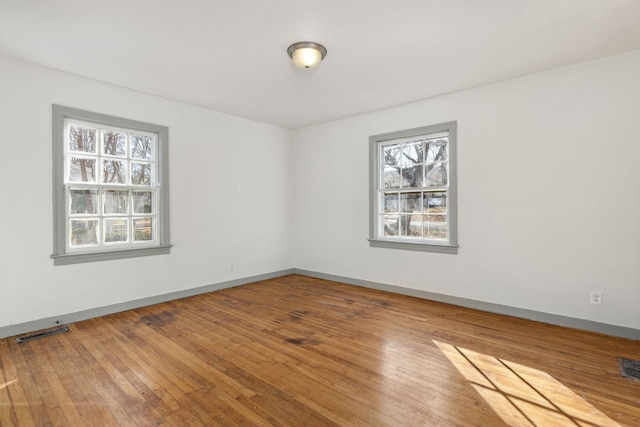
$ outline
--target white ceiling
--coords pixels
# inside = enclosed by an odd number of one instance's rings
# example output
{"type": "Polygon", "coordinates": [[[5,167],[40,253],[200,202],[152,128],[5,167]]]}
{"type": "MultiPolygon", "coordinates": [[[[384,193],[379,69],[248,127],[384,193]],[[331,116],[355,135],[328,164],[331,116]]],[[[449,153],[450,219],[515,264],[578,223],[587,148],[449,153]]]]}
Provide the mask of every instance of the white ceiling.
{"type": "Polygon", "coordinates": [[[640,0],[232,0],[0,0],[0,54],[83,76],[261,122],[294,129],[496,81],[640,48],[640,0]],[[306,40],[316,41],[326,46],[329,54],[316,70],[306,71],[295,68],[285,52],[290,43],[306,40]]]}

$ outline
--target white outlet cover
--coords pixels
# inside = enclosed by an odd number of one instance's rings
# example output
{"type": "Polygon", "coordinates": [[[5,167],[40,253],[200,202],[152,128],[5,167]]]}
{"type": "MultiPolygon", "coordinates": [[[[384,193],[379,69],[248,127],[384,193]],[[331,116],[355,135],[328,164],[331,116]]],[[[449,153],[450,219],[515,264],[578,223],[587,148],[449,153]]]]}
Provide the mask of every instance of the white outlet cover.
{"type": "Polygon", "coordinates": [[[602,306],[603,302],[603,294],[602,292],[592,291],[590,295],[590,304],[595,305],[602,306]]]}

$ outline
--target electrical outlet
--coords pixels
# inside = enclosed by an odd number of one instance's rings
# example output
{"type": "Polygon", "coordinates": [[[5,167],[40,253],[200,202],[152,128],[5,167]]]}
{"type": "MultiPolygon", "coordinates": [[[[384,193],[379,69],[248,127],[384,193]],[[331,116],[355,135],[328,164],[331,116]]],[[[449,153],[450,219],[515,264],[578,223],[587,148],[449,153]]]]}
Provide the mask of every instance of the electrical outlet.
{"type": "Polygon", "coordinates": [[[230,263],[229,266],[229,272],[233,272],[234,270],[234,263],[230,263]]]}
{"type": "Polygon", "coordinates": [[[595,305],[602,306],[603,304],[603,293],[598,291],[591,291],[590,296],[590,304],[595,305]]]}

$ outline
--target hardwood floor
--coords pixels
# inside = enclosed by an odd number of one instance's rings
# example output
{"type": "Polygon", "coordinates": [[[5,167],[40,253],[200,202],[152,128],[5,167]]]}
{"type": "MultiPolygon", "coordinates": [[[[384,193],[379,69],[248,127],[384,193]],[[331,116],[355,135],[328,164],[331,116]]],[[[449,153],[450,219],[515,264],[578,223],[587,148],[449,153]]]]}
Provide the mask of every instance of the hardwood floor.
{"type": "Polygon", "coordinates": [[[240,425],[311,426],[640,426],[640,382],[620,377],[617,356],[640,359],[640,342],[542,324],[301,276],[292,275],[73,324],[68,332],[18,344],[14,338],[0,340],[0,426],[229,426],[240,425]]]}

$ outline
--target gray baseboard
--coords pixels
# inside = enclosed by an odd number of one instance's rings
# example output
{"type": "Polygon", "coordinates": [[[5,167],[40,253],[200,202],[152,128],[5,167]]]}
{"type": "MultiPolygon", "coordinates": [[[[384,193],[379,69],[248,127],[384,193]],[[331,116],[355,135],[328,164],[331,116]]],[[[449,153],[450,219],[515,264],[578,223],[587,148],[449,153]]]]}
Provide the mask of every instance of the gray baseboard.
{"type": "Polygon", "coordinates": [[[541,322],[549,324],[577,329],[630,339],[635,340],[640,340],[640,330],[631,328],[565,316],[552,314],[497,304],[424,291],[352,278],[299,269],[294,269],[294,273],[306,276],[339,282],[357,286],[390,292],[459,306],[541,322]]]}
{"type": "Polygon", "coordinates": [[[300,269],[294,268],[278,271],[169,293],[140,299],[47,318],[4,327],[0,327],[0,339],[18,335],[111,314],[206,293],[237,286],[284,276],[291,274],[296,274],[405,295],[464,307],[567,327],[635,340],[640,340],[640,330],[636,329],[547,313],[457,297],[436,293],[341,276],[300,269]]]}
{"type": "Polygon", "coordinates": [[[140,299],[99,307],[77,312],[64,314],[55,317],[51,317],[9,326],[0,327],[0,338],[5,338],[71,323],[147,306],[197,295],[228,288],[287,275],[295,273],[293,269],[287,269],[274,272],[203,286],[140,299]]]}

